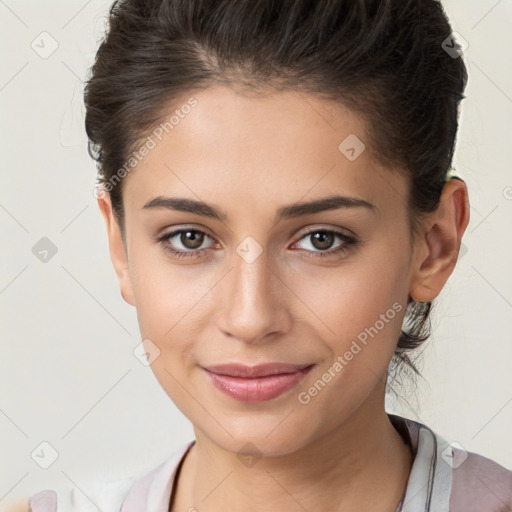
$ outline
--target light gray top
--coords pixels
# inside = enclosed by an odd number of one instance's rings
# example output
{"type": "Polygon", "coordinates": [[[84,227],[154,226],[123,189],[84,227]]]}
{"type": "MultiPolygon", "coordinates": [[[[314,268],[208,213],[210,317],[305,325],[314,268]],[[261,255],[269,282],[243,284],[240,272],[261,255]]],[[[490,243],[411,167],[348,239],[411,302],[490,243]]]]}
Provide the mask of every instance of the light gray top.
{"type": "MultiPolygon", "coordinates": [[[[412,448],[414,459],[403,499],[395,512],[512,512],[512,471],[483,456],[466,451],[459,445],[447,441],[424,424],[397,415],[387,414],[393,424],[412,448]]],[[[192,440],[182,446],[159,465],[145,474],[109,482],[100,482],[88,488],[86,494],[74,487],[60,491],[44,490],[32,495],[29,499],[32,512],[97,512],[98,508],[103,512],[168,512],[176,474],[184,457],[196,441],[192,440]]]]}

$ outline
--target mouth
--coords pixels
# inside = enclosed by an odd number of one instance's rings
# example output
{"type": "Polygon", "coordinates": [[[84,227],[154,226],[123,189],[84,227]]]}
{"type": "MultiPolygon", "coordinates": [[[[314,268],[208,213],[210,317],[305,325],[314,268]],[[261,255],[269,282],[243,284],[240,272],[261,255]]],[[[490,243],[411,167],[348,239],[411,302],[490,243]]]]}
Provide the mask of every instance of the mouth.
{"type": "Polygon", "coordinates": [[[209,378],[214,387],[228,396],[242,402],[257,403],[273,399],[296,386],[316,364],[304,364],[268,363],[255,366],[248,366],[240,364],[231,364],[211,366],[202,368],[209,378]]]}
{"type": "Polygon", "coordinates": [[[301,371],[313,365],[312,363],[304,364],[295,364],[279,363],[269,363],[253,366],[249,366],[238,363],[227,364],[204,367],[204,369],[214,374],[227,376],[247,378],[256,378],[276,375],[296,373],[297,371],[301,371]]]}

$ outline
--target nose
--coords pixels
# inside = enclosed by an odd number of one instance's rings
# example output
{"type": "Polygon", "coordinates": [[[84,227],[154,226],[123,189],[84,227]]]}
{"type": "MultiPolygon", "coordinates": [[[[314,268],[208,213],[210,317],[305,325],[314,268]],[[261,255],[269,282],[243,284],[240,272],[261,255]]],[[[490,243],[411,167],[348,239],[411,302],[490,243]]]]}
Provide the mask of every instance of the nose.
{"type": "Polygon", "coordinates": [[[235,338],[248,344],[264,343],[285,333],[291,328],[291,316],[287,306],[287,299],[289,292],[286,285],[273,268],[269,267],[269,261],[264,251],[253,262],[248,262],[237,254],[234,258],[233,266],[217,291],[221,296],[214,298],[222,309],[217,316],[219,327],[226,336],[235,338]]]}

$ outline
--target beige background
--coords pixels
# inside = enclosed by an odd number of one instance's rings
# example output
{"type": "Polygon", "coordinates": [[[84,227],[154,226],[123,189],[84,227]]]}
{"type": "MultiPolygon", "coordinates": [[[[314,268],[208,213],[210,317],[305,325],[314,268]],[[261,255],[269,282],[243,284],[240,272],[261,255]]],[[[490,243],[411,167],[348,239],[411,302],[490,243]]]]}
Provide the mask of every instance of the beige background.
{"type": "MultiPolygon", "coordinates": [[[[81,489],[89,480],[120,478],[152,468],[193,436],[193,429],[160,388],[149,368],[142,365],[131,352],[140,342],[135,311],[122,300],[108,254],[106,235],[93,193],[95,166],[86,153],[86,138],[83,126],[82,85],[104,27],[109,2],[101,0],[49,2],[0,0],[1,67],[0,90],[2,164],[0,210],[3,240],[0,264],[0,298],[2,334],[0,416],[1,467],[0,478],[0,505],[42,489],[76,485],[81,489]],[[59,251],[44,264],[32,252],[33,246],[46,236],[59,251]],[[44,59],[31,47],[33,40],[40,53],[58,47],[44,59]],[[46,470],[34,461],[50,463],[53,449],[57,458],[46,470]]],[[[512,3],[507,0],[451,0],[443,2],[455,29],[469,44],[465,54],[470,78],[463,107],[455,165],[470,190],[471,218],[458,266],[441,296],[434,317],[434,335],[424,352],[423,377],[416,391],[403,392],[403,401],[389,400],[388,409],[428,424],[441,435],[512,469],[512,259],[512,107],[511,36],[512,3]]]]}

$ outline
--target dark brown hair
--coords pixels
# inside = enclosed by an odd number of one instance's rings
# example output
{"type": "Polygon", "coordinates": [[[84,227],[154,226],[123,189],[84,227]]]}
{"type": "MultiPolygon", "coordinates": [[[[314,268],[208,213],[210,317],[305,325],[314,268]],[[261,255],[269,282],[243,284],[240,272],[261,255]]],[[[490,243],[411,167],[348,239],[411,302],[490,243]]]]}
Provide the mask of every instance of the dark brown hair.
{"type": "MultiPolygon", "coordinates": [[[[410,210],[411,232],[415,233],[421,217],[436,209],[451,165],[458,125],[458,109],[467,81],[467,72],[462,57],[448,53],[443,47],[451,34],[451,27],[440,2],[435,0],[119,0],[111,6],[107,33],[99,48],[85,89],[86,129],[89,140],[89,153],[97,162],[99,184],[115,184],[108,189],[116,217],[124,235],[121,170],[140,143],[184,96],[218,82],[254,93],[292,89],[340,102],[361,115],[367,125],[366,146],[380,163],[406,177],[410,186],[410,195],[406,199],[410,210]]],[[[418,303],[409,298],[406,316],[393,361],[396,367],[403,364],[418,372],[408,353],[429,338],[432,302],[418,303]]]]}

